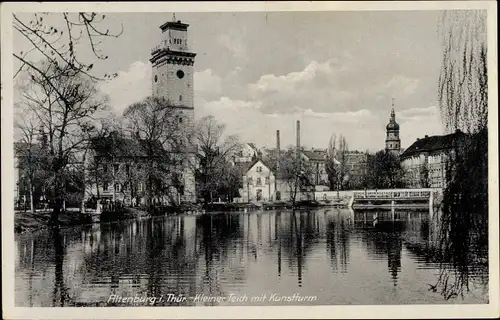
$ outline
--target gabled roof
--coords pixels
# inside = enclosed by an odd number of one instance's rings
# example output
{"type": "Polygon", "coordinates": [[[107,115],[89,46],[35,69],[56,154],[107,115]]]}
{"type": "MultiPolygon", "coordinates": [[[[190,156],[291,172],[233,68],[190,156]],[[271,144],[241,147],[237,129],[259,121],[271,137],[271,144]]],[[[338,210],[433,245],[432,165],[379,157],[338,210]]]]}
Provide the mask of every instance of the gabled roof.
{"type": "Polygon", "coordinates": [[[465,138],[466,135],[460,131],[454,132],[456,133],[445,135],[437,135],[418,139],[399,156],[402,158],[409,157],[413,155],[418,154],[422,152],[429,152],[433,151],[450,149],[458,144],[458,140],[465,138]]]}
{"type": "Polygon", "coordinates": [[[260,162],[270,170],[272,171],[272,168],[261,159],[259,158],[255,159],[254,161],[250,162],[245,173],[247,172],[259,162],[260,162]]]}
{"type": "Polygon", "coordinates": [[[301,150],[302,154],[306,156],[309,160],[316,161],[325,161],[326,159],[327,154],[326,151],[322,150],[301,150]]]}
{"type": "Polygon", "coordinates": [[[254,143],[247,143],[247,145],[251,147],[253,150],[257,151],[257,149],[254,143]]]}

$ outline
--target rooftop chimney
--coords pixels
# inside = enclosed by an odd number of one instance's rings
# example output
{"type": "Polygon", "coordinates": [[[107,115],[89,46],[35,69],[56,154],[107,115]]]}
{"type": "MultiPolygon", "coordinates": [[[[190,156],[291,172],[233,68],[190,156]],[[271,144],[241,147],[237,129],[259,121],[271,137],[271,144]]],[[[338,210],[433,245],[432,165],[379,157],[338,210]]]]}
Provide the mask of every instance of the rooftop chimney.
{"type": "Polygon", "coordinates": [[[425,138],[428,138],[428,135],[425,135],[425,138]]]}

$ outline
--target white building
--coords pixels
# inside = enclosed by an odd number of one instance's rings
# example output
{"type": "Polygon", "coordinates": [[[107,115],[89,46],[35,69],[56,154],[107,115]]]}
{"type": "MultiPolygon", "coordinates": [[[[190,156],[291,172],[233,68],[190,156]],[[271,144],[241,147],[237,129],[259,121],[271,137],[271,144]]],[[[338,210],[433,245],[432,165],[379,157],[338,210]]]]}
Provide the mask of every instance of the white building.
{"type": "Polygon", "coordinates": [[[270,201],[275,199],[275,176],[269,166],[265,164],[262,160],[258,159],[251,163],[243,177],[243,186],[241,194],[243,201],[247,202],[258,201],[256,202],[265,201],[270,201]]]}
{"type": "Polygon", "coordinates": [[[405,177],[405,182],[407,187],[418,188],[443,188],[446,184],[446,172],[449,162],[453,161],[454,149],[463,142],[466,136],[462,131],[454,132],[456,133],[440,136],[426,136],[416,141],[400,155],[401,163],[406,172],[405,177]]]}

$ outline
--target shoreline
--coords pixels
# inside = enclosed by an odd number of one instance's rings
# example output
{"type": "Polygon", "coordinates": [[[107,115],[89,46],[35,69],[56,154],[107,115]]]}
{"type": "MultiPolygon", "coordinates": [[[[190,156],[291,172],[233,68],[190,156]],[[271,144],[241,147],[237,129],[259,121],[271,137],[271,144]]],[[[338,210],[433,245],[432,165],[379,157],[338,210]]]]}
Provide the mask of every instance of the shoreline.
{"type": "MultiPolygon", "coordinates": [[[[232,204],[218,208],[213,207],[212,210],[181,210],[174,212],[159,214],[150,213],[142,209],[127,207],[121,212],[108,212],[101,216],[99,221],[93,221],[92,216],[92,212],[82,213],[79,211],[68,211],[60,214],[58,227],[60,228],[90,225],[101,223],[110,223],[131,220],[141,218],[150,217],[184,215],[193,215],[198,216],[206,214],[217,214],[225,212],[232,212],[236,213],[241,212],[249,213],[257,211],[280,210],[306,209],[327,208],[349,208],[348,204],[342,203],[325,203],[317,202],[306,205],[296,205],[295,209],[290,203],[283,202],[279,203],[266,203],[259,206],[252,204],[232,204]],[[103,221],[102,217],[106,217],[103,221]]],[[[34,213],[28,211],[26,212],[15,212],[14,221],[14,230],[16,235],[30,233],[48,229],[51,227],[49,223],[51,211],[38,211],[34,213]]],[[[391,209],[390,205],[388,206],[353,206],[352,209],[371,210],[381,209],[384,210],[391,209]]],[[[420,205],[401,207],[395,206],[394,209],[423,209],[420,205]]]]}

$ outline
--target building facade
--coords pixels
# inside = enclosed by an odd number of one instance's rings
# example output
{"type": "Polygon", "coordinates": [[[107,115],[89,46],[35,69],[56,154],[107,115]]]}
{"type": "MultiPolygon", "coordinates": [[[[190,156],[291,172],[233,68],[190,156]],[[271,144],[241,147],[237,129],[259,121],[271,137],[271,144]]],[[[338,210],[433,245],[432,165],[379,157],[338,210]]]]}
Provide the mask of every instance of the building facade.
{"type": "Polygon", "coordinates": [[[401,164],[405,171],[405,182],[407,187],[418,188],[444,188],[446,185],[446,177],[450,162],[453,160],[456,148],[465,141],[466,135],[460,131],[446,135],[426,136],[416,141],[400,155],[401,164]]]}
{"type": "Polygon", "coordinates": [[[388,125],[386,127],[386,132],[385,149],[396,156],[400,154],[401,145],[400,134],[400,129],[399,125],[396,121],[395,116],[394,103],[392,108],[388,125]]]}
{"type": "Polygon", "coordinates": [[[302,150],[301,152],[303,159],[307,161],[310,166],[311,166],[312,172],[311,182],[316,186],[324,185],[328,185],[328,175],[326,171],[326,162],[327,154],[325,150],[315,149],[314,148],[310,150],[302,150]]]}
{"type": "Polygon", "coordinates": [[[170,205],[182,202],[183,186],[182,181],[177,181],[183,171],[182,163],[169,160],[167,164],[162,163],[164,157],[155,161],[154,156],[149,156],[147,142],[140,139],[123,136],[112,132],[108,137],[96,138],[91,141],[92,148],[85,166],[86,186],[85,199],[115,202],[120,202],[126,205],[133,206],[152,204],[170,205]]]}
{"type": "Polygon", "coordinates": [[[190,25],[177,21],[169,21],[160,26],[162,33],[162,39],[160,44],[152,49],[150,61],[152,64],[152,92],[153,96],[166,99],[175,109],[176,116],[181,125],[181,134],[185,139],[187,148],[183,151],[188,154],[183,172],[184,190],[182,197],[182,201],[192,202],[196,201],[196,192],[194,171],[192,163],[194,163],[196,156],[194,147],[190,147],[188,138],[192,133],[194,129],[194,85],[193,81],[194,71],[194,66],[196,53],[190,51],[188,45],[188,37],[187,30],[190,25]]]}
{"type": "Polygon", "coordinates": [[[242,200],[246,202],[263,202],[270,201],[276,198],[275,191],[276,184],[275,183],[275,176],[270,167],[261,160],[259,158],[250,164],[243,177],[243,185],[242,192],[240,192],[242,200]]]}

